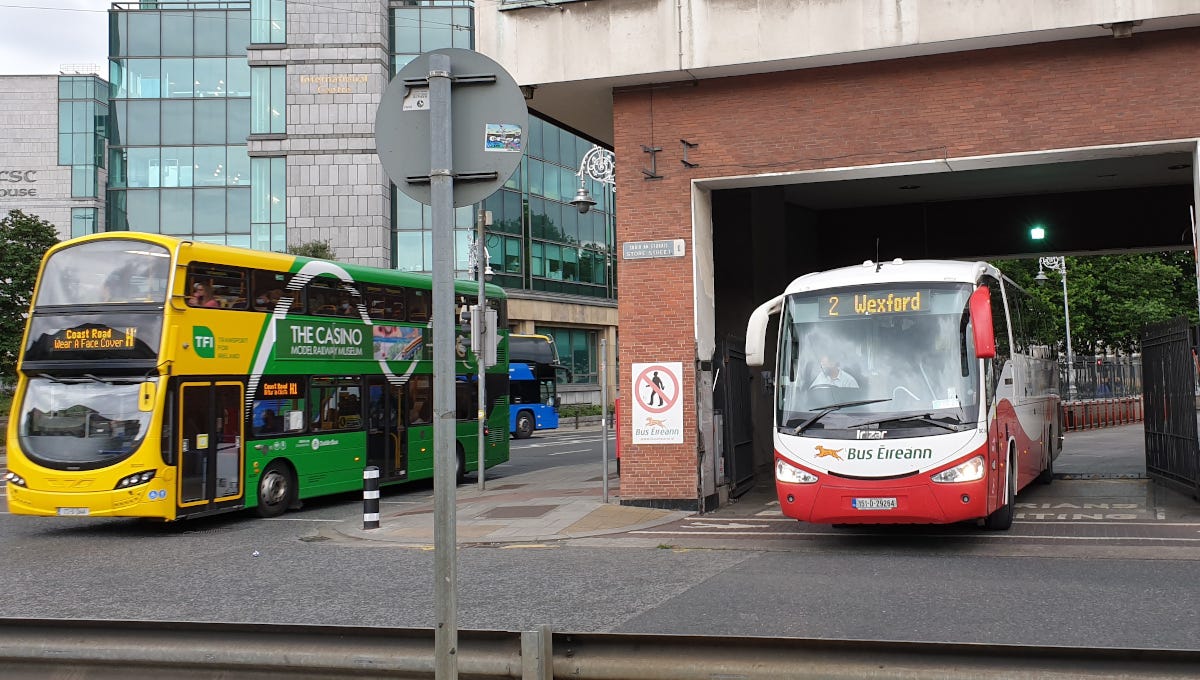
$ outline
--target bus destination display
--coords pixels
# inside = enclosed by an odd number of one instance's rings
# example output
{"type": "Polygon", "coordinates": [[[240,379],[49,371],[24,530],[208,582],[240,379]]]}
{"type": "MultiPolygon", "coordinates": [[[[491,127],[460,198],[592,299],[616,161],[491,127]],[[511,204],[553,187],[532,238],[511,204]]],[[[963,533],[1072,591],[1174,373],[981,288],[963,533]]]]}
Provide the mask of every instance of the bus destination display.
{"type": "Polygon", "coordinates": [[[75,360],[91,361],[120,360],[150,360],[155,358],[159,337],[161,319],[141,314],[69,315],[39,315],[32,318],[25,362],[75,360]]]}
{"type": "Polygon", "coordinates": [[[819,315],[823,318],[852,317],[906,313],[920,313],[929,311],[929,289],[879,289],[853,292],[826,294],[819,297],[819,315]]]}

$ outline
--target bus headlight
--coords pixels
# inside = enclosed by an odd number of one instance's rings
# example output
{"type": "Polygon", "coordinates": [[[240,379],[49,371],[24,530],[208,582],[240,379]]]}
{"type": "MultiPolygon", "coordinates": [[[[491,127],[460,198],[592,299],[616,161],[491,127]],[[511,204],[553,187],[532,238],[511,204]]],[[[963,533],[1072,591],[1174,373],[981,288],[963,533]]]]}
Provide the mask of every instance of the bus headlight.
{"type": "Polygon", "coordinates": [[[7,472],[4,476],[5,482],[20,487],[27,487],[26,481],[18,474],[11,472],[7,472]]]}
{"type": "Polygon", "coordinates": [[[952,483],[976,481],[985,477],[986,467],[983,456],[975,456],[964,463],[931,476],[932,482],[943,483],[952,483]]]}
{"type": "Polygon", "coordinates": [[[148,470],[123,477],[116,483],[115,489],[123,489],[147,483],[155,477],[155,470],[148,470]]]}
{"type": "Polygon", "coordinates": [[[810,484],[819,481],[818,477],[806,471],[791,465],[782,459],[777,459],[775,475],[778,481],[789,483],[810,484]]]}

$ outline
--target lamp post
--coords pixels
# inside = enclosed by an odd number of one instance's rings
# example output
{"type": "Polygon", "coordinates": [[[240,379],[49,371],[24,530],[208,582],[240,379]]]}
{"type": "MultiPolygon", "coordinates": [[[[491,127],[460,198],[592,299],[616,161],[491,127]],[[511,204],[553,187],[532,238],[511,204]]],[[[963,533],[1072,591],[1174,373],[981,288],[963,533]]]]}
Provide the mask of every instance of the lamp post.
{"type": "MultiPolygon", "coordinates": [[[[472,319],[472,324],[482,324],[486,322],[486,281],[491,279],[493,275],[485,242],[485,228],[491,221],[491,212],[483,209],[481,204],[477,212],[476,232],[474,245],[469,254],[470,265],[478,280],[478,303],[475,311],[476,317],[472,319]]],[[[477,479],[478,489],[481,493],[485,488],[485,439],[486,399],[484,353],[482,346],[474,349],[477,365],[477,459],[477,479]]],[[[477,337],[484,338],[485,334],[477,332],[477,337]]]]}
{"type": "Polygon", "coordinates": [[[1043,267],[1060,273],[1062,282],[1064,302],[1064,312],[1066,332],[1067,366],[1067,390],[1069,399],[1074,399],[1074,386],[1072,378],[1073,368],[1073,354],[1071,338],[1068,295],[1067,290],[1067,272],[1064,256],[1044,256],[1039,258],[1039,271],[1035,279],[1039,284],[1048,281],[1048,277],[1044,274],[1043,267]]]}
{"type": "Polygon", "coordinates": [[[576,196],[570,202],[581,214],[585,214],[597,203],[591,196],[586,187],[586,179],[590,178],[596,181],[611,186],[615,185],[614,173],[615,169],[615,153],[594,145],[583,157],[577,175],[579,179],[579,186],[576,196]]]}
{"type": "MultiPolygon", "coordinates": [[[[580,214],[586,214],[596,203],[588,191],[586,185],[587,178],[615,188],[615,156],[613,152],[595,145],[583,155],[578,173],[579,185],[576,196],[569,202],[578,209],[580,214]]],[[[607,349],[605,339],[600,339],[601,362],[600,367],[602,412],[601,416],[602,428],[601,446],[602,460],[603,500],[607,505],[609,498],[608,480],[609,474],[607,391],[607,349]]],[[[606,266],[611,266],[611,262],[606,256],[606,266]]]]}

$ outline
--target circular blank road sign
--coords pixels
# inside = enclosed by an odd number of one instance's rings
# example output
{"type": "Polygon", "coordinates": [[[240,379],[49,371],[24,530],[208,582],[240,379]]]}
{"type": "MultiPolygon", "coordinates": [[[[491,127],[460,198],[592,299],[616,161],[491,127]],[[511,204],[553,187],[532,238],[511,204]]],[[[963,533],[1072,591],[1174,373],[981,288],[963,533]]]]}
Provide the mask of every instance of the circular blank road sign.
{"type": "Polygon", "coordinates": [[[421,54],[402,68],[386,88],[376,113],[375,130],[377,153],[392,182],[405,194],[425,205],[431,205],[430,185],[427,179],[416,182],[408,181],[414,177],[428,178],[430,172],[431,116],[428,86],[425,82],[408,87],[404,80],[428,78],[430,54],[445,54],[450,58],[450,77],[494,76],[494,82],[452,82],[450,95],[453,190],[453,203],[456,208],[477,203],[496,191],[507,181],[519,164],[526,145],[528,113],[524,97],[513,78],[495,61],[475,51],[458,48],[447,48],[421,54]],[[491,179],[469,179],[471,174],[496,173],[491,179]]]}

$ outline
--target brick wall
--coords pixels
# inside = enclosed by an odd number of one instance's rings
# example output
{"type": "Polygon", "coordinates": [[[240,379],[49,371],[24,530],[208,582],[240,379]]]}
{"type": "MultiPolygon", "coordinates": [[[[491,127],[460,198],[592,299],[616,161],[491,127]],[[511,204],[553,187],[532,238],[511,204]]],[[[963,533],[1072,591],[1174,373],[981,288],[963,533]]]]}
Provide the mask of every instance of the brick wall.
{"type": "MultiPolygon", "coordinates": [[[[620,262],[621,385],[631,385],[630,364],[647,361],[684,361],[684,395],[695,392],[690,181],[694,179],[915,161],[931,159],[1200,137],[1200,81],[1186,65],[1200,63],[1200,29],[1139,33],[1128,39],[1098,38],[676,84],[654,88],[631,88],[614,92],[614,136],[617,161],[617,241],[685,238],[688,257],[620,262]],[[642,171],[652,166],[642,146],[660,146],[656,164],[662,179],[646,180],[642,171]],[[684,168],[682,139],[701,146],[688,150],[688,159],[701,167],[684,168]]],[[[697,499],[696,409],[694,400],[685,402],[685,442],[680,445],[632,446],[628,410],[622,410],[621,501],[697,499]]]]}

